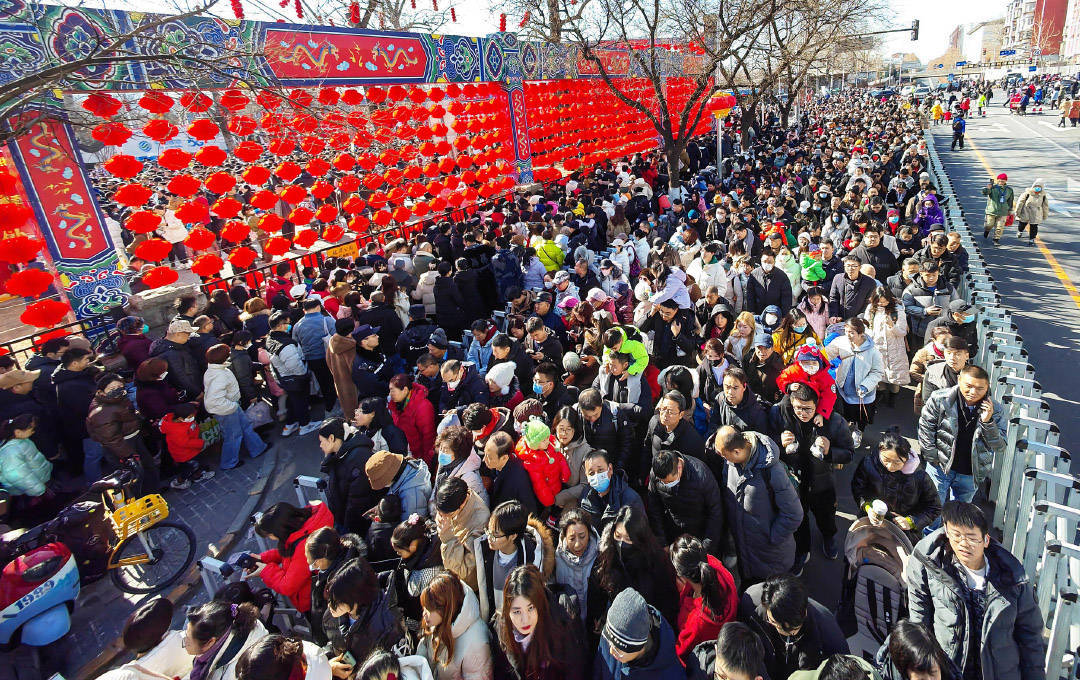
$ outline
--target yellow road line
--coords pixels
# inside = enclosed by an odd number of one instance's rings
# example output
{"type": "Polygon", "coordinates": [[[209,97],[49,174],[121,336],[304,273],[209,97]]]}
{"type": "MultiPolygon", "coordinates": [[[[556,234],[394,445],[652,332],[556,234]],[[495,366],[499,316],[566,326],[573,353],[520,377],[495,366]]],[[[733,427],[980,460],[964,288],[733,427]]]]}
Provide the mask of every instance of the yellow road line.
{"type": "MultiPolygon", "coordinates": [[[[1056,276],[1065,288],[1076,306],[1080,309],[1080,290],[1072,283],[1067,274],[1051,251],[1047,248],[1042,239],[1037,237],[1035,243],[1056,276]]],[[[966,138],[965,143],[974,151],[977,158],[991,177],[996,177],[997,173],[993,171],[987,160],[970,138],[966,138]]]]}

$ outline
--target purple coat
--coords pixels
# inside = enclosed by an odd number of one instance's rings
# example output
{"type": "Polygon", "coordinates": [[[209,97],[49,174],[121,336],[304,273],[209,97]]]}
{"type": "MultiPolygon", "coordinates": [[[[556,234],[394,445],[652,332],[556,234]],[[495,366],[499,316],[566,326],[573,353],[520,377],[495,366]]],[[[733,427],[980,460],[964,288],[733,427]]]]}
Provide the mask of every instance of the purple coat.
{"type": "Polygon", "coordinates": [[[129,368],[133,371],[137,369],[142,362],[149,358],[152,340],[141,333],[133,335],[121,335],[117,342],[118,351],[124,356],[129,368]]]}
{"type": "Polygon", "coordinates": [[[933,194],[928,194],[920,204],[918,211],[913,221],[915,225],[919,227],[921,235],[925,236],[929,234],[934,224],[944,225],[944,216],[937,199],[933,194]],[[930,201],[933,205],[929,207],[924,206],[926,201],[930,201]]]}
{"type": "Polygon", "coordinates": [[[136,402],[140,412],[146,419],[155,421],[160,419],[174,406],[181,403],[177,390],[165,381],[155,381],[147,382],[135,380],[136,402]]]}

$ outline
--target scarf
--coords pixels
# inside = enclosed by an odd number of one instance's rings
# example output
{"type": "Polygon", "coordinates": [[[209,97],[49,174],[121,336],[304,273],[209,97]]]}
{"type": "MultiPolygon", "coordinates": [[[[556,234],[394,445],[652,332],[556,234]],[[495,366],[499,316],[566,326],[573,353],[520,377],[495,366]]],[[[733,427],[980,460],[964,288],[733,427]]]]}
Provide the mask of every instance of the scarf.
{"type": "Polygon", "coordinates": [[[231,622],[229,626],[210,649],[196,657],[193,661],[192,669],[189,675],[189,680],[206,680],[212,670],[213,662],[225,644],[230,638],[230,633],[233,631],[231,622]]]}

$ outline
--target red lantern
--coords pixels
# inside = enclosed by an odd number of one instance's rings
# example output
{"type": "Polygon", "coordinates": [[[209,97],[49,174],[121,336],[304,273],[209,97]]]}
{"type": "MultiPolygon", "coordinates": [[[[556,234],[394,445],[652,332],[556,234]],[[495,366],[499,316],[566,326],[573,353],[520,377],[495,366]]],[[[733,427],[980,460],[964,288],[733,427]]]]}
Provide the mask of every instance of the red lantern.
{"type": "Polygon", "coordinates": [[[138,184],[126,184],[117,190],[112,197],[115,202],[127,206],[137,208],[142,206],[148,201],[153,192],[148,188],[138,184]]]}
{"type": "Polygon", "coordinates": [[[307,197],[307,192],[304,187],[296,185],[291,185],[278,192],[278,196],[287,203],[295,205],[299,203],[307,197]]]}
{"type": "Polygon", "coordinates": [[[321,222],[326,223],[333,222],[338,217],[339,211],[333,204],[325,204],[317,209],[314,214],[315,219],[321,222]]]}
{"type": "Polygon", "coordinates": [[[342,100],[346,105],[353,106],[360,105],[363,101],[363,95],[356,90],[351,88],[345,90],[342,94],[342,100]]]}
{"type": "Polygon", "coordinates": [[[285,161],[277,166],[274,170],[274,174],[285,181],[290,182],[297,178],[302,171],[299,165],[291,161],[285,161]]]}
{"type": "Polygon", "coordinates": [[[337,183],[337,188],[344,193],[350,193],[359,189],[361,182],[357,176],[353,174],[347,174],[340,178],[337,183]]]}
{"type": "Polygon", "coordinates": [[[179,277],[178,272],[167,266],[156,266],[142,272],[141,282],[149,288],[159,288],[176,282],[179,277]]]}
{"type": "Polygon", "coordinates": [[[331,166],[329,162],[320,158],[314,158],[309,161],[305,167],[305,170],[314,177],[321,177],[330,171],[331,166]]]}
{"type": "Polygon", "coordinates": [[[195,160],[205,166],[210,167],[216,167],[221,165],[227,159],[227,153],[219,147],[214,145],[208,145],[199,150],[195,155],[195,160]]]}
{"type": "Polygon", "coordinates": [[[147,123],[143,128],[143,133],[152,139],[160,143],[163,143],[172,139],[179,134],[179,128],[165,119],[154,119],[147,123]]]}
{"type": "Polygon", "coordinates": [[[261,216],[256,226],[262,231],[272,233],[280,231],[284,224],[284,219],[275,213],[268,213],[261,216]]]}
{"type": "Polygon", "coordinates": [[[119,122],[108,122],[97,125],[93,128],[91,135],[94,139],[108,146],[118,146],[123,144],[134,134],[126,126],[119,122]]]}
{"type": "Polygon", "coordinates": [[[148,91],[138,100],[138,105],[145,110],[151,113],[158,114],[163,114],[170,110],[175,102],[171,97],[164,93],[153,91],[148,91]]]}
{"type": "Polygon", "coordinates": [[[297,226],[303,226],[309,224],[312,220],[315,214],[309,209],[302,206],[298,206],[289,212],[288,220],[297,226]]]}
{"type": "Polygon", "coordinates": [[[295,147],[295,142],[289,139],[284,139],[278,138],[270,141],[269,149],[272,154],[279,156],[287,156],[292,152],[295,147]]]}
{"type": "Polygon", "coordinates": [[[310,192],[313,197],[320,200],[324,200],[330,196],[334,191],[335,189],[333,185],[324,181],[318,181],[311,188],[310,192]]]}
{"type": "MultiPolygon", "coordinates": [[[[162,217],[150,211],[137,211],[131,214],[124,223],[125,228],[137,234],[145,234],[150,233],[156,229],[162,222],[162,217]]],[[[5,249],[9,245],[5,243],[5,249]]]]}
{"type": "Polygon", "coordinates": [[[236,184],[236,178],[232,175],[226,172],[217,172],[207,177],[204,183],[207,189],[211,192],[219,195],[224,194],[231,190],[236,184]]]}
{"type": "Polygon", "coordinates": [[[262,185],[266,183],[270,176],[270,170],[261,166],[249,166],[242,174],[242,178],[249,184],[256,186],[262,185]]]}
{"type": "Polygon", "coordinates": [[[385,183],[385,178],[381,175],[377,173],[369,173],[364,178],[362,182],[364,186],[372,190],[377,189],[385,183]]]}
{"type": "Polygon", "coordinates": [[[262,190],[257,192],[249,199],[250,205],[261,210],[270,210],[276,205],[279,199],[278,195],[268,190],[262,190]]]}
{"type": "Polygon", "coordinates": [[[142,170],[143,164],[132,156],[125,154],[118,154],[105,162],[104,167],[107,171],[119,178],[126,179],[133,177],[142,170]]]}
{"type": "Polygon", "coordinates": [[[22,323],[39,328],[46,328],[58,325],[70,311],[70,306],[57,300],[47,299],[29,304],[19,318],[22,323]]]}
{"type": "Polygon", "coordinates": [[[413,207],[413,213],[418,217],[422,217],[428,214],[430,210],[428,203],[422,202],[417,202],[413,207]]]}
{"type": "Polygon", "coordinates": [[[197,179],[187,174],[178,174],[171,179],[166,188],[172,193],[187,198],[192,196],[198,191],[201,186],[201,182],[197,179]]]}
{"type": "Polygon", "coordinates": [[[319,102],[327,106],[333,106],[337,104],[340,98],[339,92],[332,88],[323,88],[319,90],[318,98],[319,102]]]}
{"type": "Polygon", "coordinates": [[[230,219],[236,216],[240,212],[242,205],[240,202],[233,198],[225,196],[219,199],[211,206],[211,210],[219,217],[223,219],[230,219]]]}
{"type": "Polygon", "coordinates": [[[232,220],[226,223],[220,233],[220,237],[225,241],[233,243],[238,243],[249,237],[250,233],[250,228],[244,222],[232,220]]]}
{"type": "Polygon", "coordinates": [[[18,181],[14,174],[4,169],[0,169],[0,196],[12,196],[16,195],[18,187],[18,181]]]}
{"type": "Polygon", "coordinates": [[[186,131],[189,136],[201,141],[208,141],[215,138],[219,132],[218,126],[212,121],[208,119],[202,118],[194,121],[189,125],[186,131]]]}
{"type": "Polygon", "coordinates": [[[323,235],[323,240],[329,243],[334,243],[342,239],[344,235],[344,229],[339,225],[335,224],[325,228],[323,235]]]}
{"type": "Polygon", "coordinates": [[[214,243],[215,239],[214,233],[203,227],[196,227],[189,232],[184,244],[193,250],[197,251],[209,249],[214,243]]]}
{"type": "Polygon", "coordinates": [[[388,210],[383,209],[376,212],[372,218],[373,222],[382,227],[387,227],[393,218],[391,214],[388,210]]]}
{"type": "Polygon", "coordinates": [[[291,246],[289,239],[282,237],[271,237],[266,243],[264,247],[264,252],[274,256],[280,256],[287,252],[291,246]]]}
{"type": "Polygon", "coordinates": [[[326,143],[320,138],[312,136],[302,138],[300,145],[301,149],[306,153],[312,156],[320,154],[326,147],[326,143]]]}
{"type": "Polygon", "coordinates": [[[95,92],[91,94],[83,101],[81,105],[85,110],[98,117],[107,118],[114,115],[120,110],[122,103],[117,99],[108,94],[95,92]]]}
{"type": "Polygon", "coordinates": [[[366,231],[370,225],[370,221],[366,216],[358,215],[348,221],[348,228],[353,231],[356,232],[366,231]]]}
{"type": "Polygon", "coordinates": [[[358,214],[364,210],[366,206],[365,201],[357,195],[353,195],[346,199],[342,205],[343,210],[347,213],[353,215],[358,214]]]}
{"type": "Polygon", "coordinates": [[[249,163],[257,161],[261,156],[263,152],[263,147],[255,141],[247,140],[242,142],[234,148],[233,155],[243,161],[249,163]]]}
{"type": "Polygon", "coordinates": [[[347,153],[342,153],[335,157],[332,162],[334,167],[344,172],[350,171],[356,164],[356,159],[351,155],[347,153]]]}
{"type": "Polygon", "coordinates": [[[53,282],[53,277],[49,272],[35,268],[30,268],[11,274],[5,285],[5,291],[14,296],[36,298],[46,292],[53,282]]]}
{"type": "Polygon", "coordinates": [[[172,249],[172,244],[160,238],[152,238],[139,243],[134,250],[134,255],[145,260],[153,262],[158,262],[166,258],[172,249]]]}
{"type": "Polygon", "coordinates": [[[195,113],[201,113],[207,111],[214,102],[205,94],[194,92],[184,92],[180,98],[180,102],[183,107],[189,111],[195,113]]]}
{"type": "Polygon", "coordinates": [[[213,254],[205,254],[195,258],[191,265],[191,271],[196,274],[202,277],[210,277],[219,273],[224,265],[222,258],[213,254]]]}
{"type": "Polygon", "coordinates": [[[258,255],[253,249],[246,247],[240,247],[235,249],[229,254],[228,259],[234,270],[244,270],[249,269],[258,255]]]}
{"type": "Polygon", "coordinates": [[[243,109],[250,101],[248,97],[238,90],[227,90],[219,97],[219,104],[224,108],[230,111],[238,111],[243,109]]]}
{"type": "Polygon", "coordinates": [[[318,234],[314,231],[309,229],[297,233],[294,239],[294,244],[306,249],[310,248],[318,238],[318,234]]]}
{"type": "Polygon", "coordinates": [[[167,169],[175,171],[179,171],[187,167],[191,163],[192,155],[185,152],[179,149],[167,149],[159,154],[158,159],[158,164],[167,169]]]}
{"type": "Polygon", "coordinates": [[[395,221],[402,223],[406,223],[413,213],[406,206],[401,206],[394,209],[392,215],[395,221]]]}
{"type": "Polygon", "coordinates": [[[366,90],[366,96],[369,102],[373,104],[378,104],[386,100],[386,92],[378,87],[368,87],[366,90]]]}

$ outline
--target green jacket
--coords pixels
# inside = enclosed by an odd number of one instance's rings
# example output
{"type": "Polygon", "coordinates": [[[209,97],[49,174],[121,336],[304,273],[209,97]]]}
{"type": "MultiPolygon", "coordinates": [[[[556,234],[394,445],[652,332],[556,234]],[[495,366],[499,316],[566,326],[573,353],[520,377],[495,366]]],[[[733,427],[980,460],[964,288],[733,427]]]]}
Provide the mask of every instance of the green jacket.
{"type": "Polygon", "coordinates": [[[804,253],[801,257],[801,263],[802,278],[805,282],[812,283],[823,281],[827,276],[820,259],[815,259],[804,253]]]}
{"type": "Polygon", "coordinates": [[[988,197],[985,210],[986,215],[1001,216],[1006,216],[1013,212],[1014,208],[1014,193],[1012,188],[1007,185],[1003,187],[996,184],[992,187],[983,187],[982,194],[988,197]]]}
{"type": "Polygon", "coordinates": [[[565,258],[566,253],[552,240],[545,240],[537,248],[537,257],[549,273],[556,271],[561,268],[565,258]]]}
{"type": "Polygon", "coordinates": [[[41,496],[46,490],[46,485],[51,476],[52,465],[38,449],[30,439],[19,439],[13,438],[0,446],[0,487],[15,495],[41,496]]]}
{"type": "MultiPolygon", "coordinates": [[[[645,346],[642,342],[628,338],[625,330],[620,326],[613,327],[618,330],[623,336],[623,341],[619,351],[630,354],[633,360],[628,369],[629,375],[639,375],[646,369],[649,363],[649,355],[645,346]]],[[[603,356],[605,360],[610,355],[611,351],[609,348],[605,347],[603,351],[603,356]]]]}

